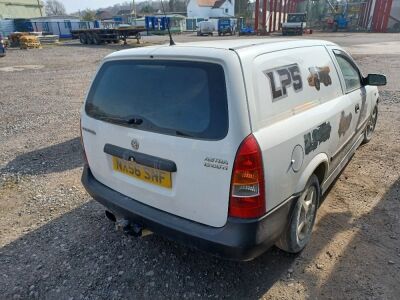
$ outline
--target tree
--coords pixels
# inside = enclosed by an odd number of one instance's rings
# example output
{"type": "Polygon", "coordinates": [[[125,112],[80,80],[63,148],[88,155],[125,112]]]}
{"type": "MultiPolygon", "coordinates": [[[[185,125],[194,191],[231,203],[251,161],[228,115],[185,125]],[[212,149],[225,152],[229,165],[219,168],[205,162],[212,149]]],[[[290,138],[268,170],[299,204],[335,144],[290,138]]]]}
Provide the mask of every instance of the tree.
{"type": "Polygon", "coordinates": [[[95,15],[96,15],[95,11],[88,9],[84,9],[86,10],[82,11],[81,17],[83,21],[94,21],[95,19],[95,15]]]}
{"type": "Polygon", "coordinates": [[[169,12],[174,12],[175,10],[175,6],[177,1],[175,0],[169,0],[169,12]]]}
{"type": "MultiPolygon", "coordinates": [[[[235,3],[235,15],[237,16],[244,17],[248,17],[252,15],[250,14],[249,16],[248,8],[250,1],[248,0],[236,0],[235,3]]],[[[262,3],[262,1],[259,2],[262,3]]]]}
{"type": "Polygon", "coordinates": [[[66,14],[66,10],[65,7],[60,1],[56,0],[47,0],[45,6],[45,11],[47,16],[57,16],[64,15],[66,14]]]}
{"type": "Polygon", "coordinates": [[[154,12],[155,11],[153,7],[149,5],[144,6],[141,10],[141,13],[149,14],[154,12]]]}

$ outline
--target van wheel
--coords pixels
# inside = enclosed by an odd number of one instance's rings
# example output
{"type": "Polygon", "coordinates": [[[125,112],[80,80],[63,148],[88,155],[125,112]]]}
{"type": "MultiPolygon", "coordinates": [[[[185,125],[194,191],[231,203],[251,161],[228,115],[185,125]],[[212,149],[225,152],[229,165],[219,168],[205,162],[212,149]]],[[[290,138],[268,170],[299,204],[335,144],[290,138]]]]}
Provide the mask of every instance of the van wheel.
{"type": "Polygon", "coordinates": [[[285,251],[291,253],[297,253],[303,250],[311,238],[312,231],[320,198],[320,185],[317,177],[314,173],[308,181],[303,193],[299,197],[293,210],[290,222],[278,241],[276,246],[285,251]]]}
{"type": "Polygon", "coordinates": [[[371,140],[375,129],[378,116],[378,110],[377,105],[376,105],[368,121],[364,134],[364,138],[363,142],[364,144],[369,142],[371,140]]]}

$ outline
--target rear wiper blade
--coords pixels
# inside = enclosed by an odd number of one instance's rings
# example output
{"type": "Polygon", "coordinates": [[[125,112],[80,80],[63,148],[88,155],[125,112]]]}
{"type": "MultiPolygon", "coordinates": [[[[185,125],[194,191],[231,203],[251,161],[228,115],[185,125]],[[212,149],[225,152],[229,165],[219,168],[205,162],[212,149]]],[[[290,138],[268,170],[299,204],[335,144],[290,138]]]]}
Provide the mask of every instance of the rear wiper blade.
{"type": "Polygon", "coordinates": [[[127,119],[123,119],[129,124],[139,125],[143,123],[143,119],[134,117],[134,118],[127,119]]]}
{"type": "Polygon", "coordinates": [[[176,130],[175,133],[177,136],[190,137],[195,137],[190,133],[179,130],[176,130]]]}
{"type": "Polygon", "coordinates": [[[116,123],[121,124],[126,124],[139,125],[143,123],[143,119],[138,117],[130,117],[122,118],[103,116],[99,116],[99,119],[103,120],[103,121],[116,123]]]}

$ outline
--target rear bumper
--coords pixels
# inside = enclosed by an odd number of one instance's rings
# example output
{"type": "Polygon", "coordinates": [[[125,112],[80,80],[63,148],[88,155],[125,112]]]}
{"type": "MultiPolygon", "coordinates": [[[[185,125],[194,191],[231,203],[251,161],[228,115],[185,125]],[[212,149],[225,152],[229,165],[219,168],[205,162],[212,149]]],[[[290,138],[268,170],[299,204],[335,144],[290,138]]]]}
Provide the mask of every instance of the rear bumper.
{"type": "Polygon", "coordinates": [[[96,180],[92,174],[89,167],[85,165],[82,177],[82,182],[87,191],[94,199],[102,204],[119,217],[125,218],[169,239],[177,241],[190,247],[198,249],[223,258],[237,260],[250,260],[256,257],[272,246],[286,227],[290,217],[295,197],[289,198],[283,205],[264,216],[258,219],[245,220],[233,218],[229,218],[223,227],[217,228],[205,225],[182,218],[146,205],[113,190],[96,180]]]}

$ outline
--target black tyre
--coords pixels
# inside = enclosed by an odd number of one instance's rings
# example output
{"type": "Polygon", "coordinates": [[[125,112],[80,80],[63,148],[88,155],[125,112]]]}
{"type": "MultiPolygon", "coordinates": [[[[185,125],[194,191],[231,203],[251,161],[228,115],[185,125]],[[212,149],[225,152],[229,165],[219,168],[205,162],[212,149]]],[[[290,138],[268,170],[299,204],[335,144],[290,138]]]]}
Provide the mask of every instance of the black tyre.
{"type": "Polygon", "coordinates": [[[93,34],[93,43],[97,45],[100,45],[101,43],[101,41],[98,35],[97,34],[93,34]]]}
{"type": "Polygon", "coordinates": [[[378,115],[378,109],[377,105],[376,105],[369,119],[366,127],[364,133],[364,137],[363,144],[365,144],[369,142],[372,138],[376,126],[378,115]]]}
{"type": "Polygon", "coordinates": [[[83,44],[87,44],[87,42],[86,35],[83,33],[82,32],[79,36],[80,43],[83,44]]]}
{"type": "Polygon", "coordinates": [[[94,44],[93,35],[92,34],[88,34],[87,37],[87,44],[94,44]]]}
{"type": "Polygon", "coordinates": [[[317,177],[314,173],[308,181],[304,190],[300,197],[298,199],[293,210],[290,221],[287,227],[276,244],[281,249],[290,253],[297,253],[303,250],[311,238],[312,231],[316,216],[316,214],[320,199],[320,185],[317,177]]]}

